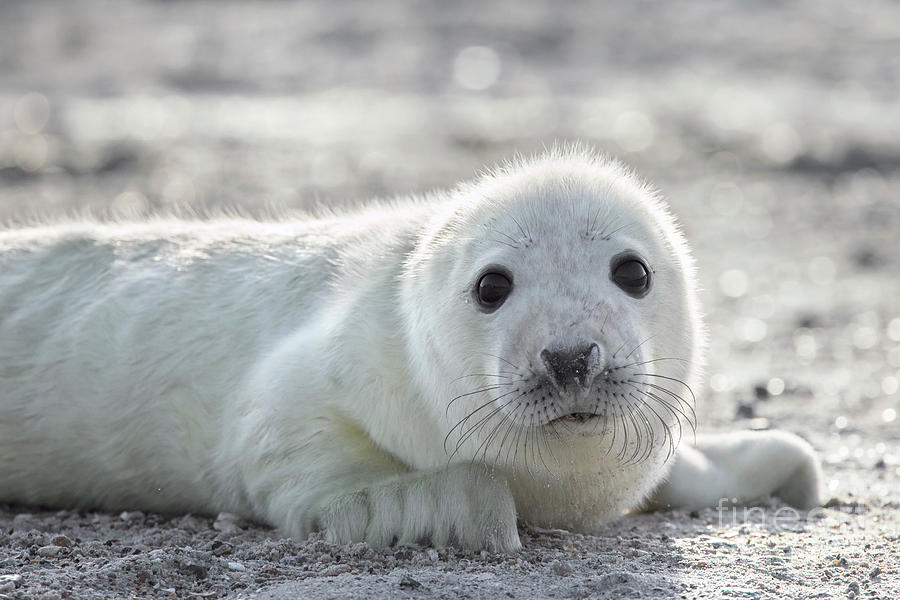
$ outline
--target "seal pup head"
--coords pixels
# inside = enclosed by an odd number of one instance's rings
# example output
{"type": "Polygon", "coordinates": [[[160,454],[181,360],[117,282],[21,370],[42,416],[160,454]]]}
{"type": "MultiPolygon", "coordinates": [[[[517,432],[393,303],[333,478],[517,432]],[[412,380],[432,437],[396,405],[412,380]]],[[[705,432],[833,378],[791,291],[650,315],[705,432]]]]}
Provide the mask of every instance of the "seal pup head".
{"type": "Polygon", "coordinates": [[[665,462],[694,423],[693,393],[701,360],[702,332],[690,254],[675,222],[654,191],[613,160],[571,148],[506,166],[454,191],[429,224],[406,265],[403,300],[407,340],[415,380],[445,432],[444,449],[450,460],[477,460],[514,469],[558,471],[596,468],[602,462],[611,470],[648,461],[665,462]]]}

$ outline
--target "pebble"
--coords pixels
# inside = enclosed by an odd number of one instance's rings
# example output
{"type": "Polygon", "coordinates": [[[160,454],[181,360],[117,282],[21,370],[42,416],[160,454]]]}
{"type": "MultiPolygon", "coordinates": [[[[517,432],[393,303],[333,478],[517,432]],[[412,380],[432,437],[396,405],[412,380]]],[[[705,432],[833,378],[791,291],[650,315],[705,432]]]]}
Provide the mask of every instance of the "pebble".
{"type": "Polygon", "coordinates": [[[11,584],[15,587],[19,587],[22,585],[23,579],[22,575],[18,574],[9,574],[5,575],[0,575],[0,586],[11,584]]]}
{"type": "Polygon", "coordinates": [[[399,584],[400,589],[418,589],[422,587],[422,584],[407,574],[406,574],[401,577],[399,584]]]}
{"type": "Polygon", "coordinates": [[[57,556],[62,553],[63,548],[59,546],[47,545],[37,549],[37,555],[44,557],[53,557],[57,556]]]}
{"type": "Polygon", "coordinates": [[[242,571],[240,572],[246,571],[246,567],[242,564],[241,563],[232,561],[233,562],[228,562],[227,566],[230,570],[237,571],[242,571]]]}
{"type": "Polygon", "coordinates": [[[739,418],[751,419],[755,417],[755,409],[753,405],[748,403],[743,403],[738,406],[736,413],[736,417],[739,418]]]}
{"type": "Polygon", "coordinates": [[[232,545],[226,542],[219,540],[215,540],[210,544],[211,551],[214,556],[220,557],[225,555],[231,553],[233,549],[232,545]]]}
{"type": "Polygon", "coordinates": [[[53,537],[51,541],[51,545],[66,548],[70,548],[73,544],[71,540],[67,536],[63,535],[59,535],[53,537]]]}
{"type": "Polygon", "coordinates": [[[118,516],[122,521],[131,522],[136,521],[143,520],[145,516],[142,511],[124,511],[118,516]]]}
{"type": "Polygon", "coordinates": [[[568,562],[559,560],[551,562],[550,568],[551,572],[559,576],[567,576],[572,574],[574,570],[568,562]]]}
{"type": "Polygon", "coordinates": [[[321,575],[325,577],[333,577],[341,574],[350,572],[351,570],[350,565],[344,564],[336,564],[338,565],[333,565],[321,571],[321,575]]]}
{"type": "Polygon", "coordinates": [[[43,531],[47,528],[43,523],[28,513],[17,514],[13,519],[12,524],[13,532],[25,532],[34,530],[43,531]]]}
{"type": "Polygon", "coordinates": [[[220,512],[213,524],[213,529],[214,529],[223,533],[238,533],[242,531],[242,527],[239,525],[243,522],[241,518],[231,513],[220,512]]]}

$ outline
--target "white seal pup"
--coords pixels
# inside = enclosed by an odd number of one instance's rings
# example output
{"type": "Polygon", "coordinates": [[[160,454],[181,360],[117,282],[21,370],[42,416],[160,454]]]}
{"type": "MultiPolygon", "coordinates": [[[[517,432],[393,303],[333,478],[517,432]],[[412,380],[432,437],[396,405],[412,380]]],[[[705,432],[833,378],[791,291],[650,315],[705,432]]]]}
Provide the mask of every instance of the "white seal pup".
{"type": "Polygon", "coordinates": [[[324,217],[261,222],[246,219],[158,220],[140,223],[79,222],[6,230],[0,234],[0,502],[197,512],[229,511],[268,523],[299,539],[320,528],[334,542],[425,543],[507,551],[519,547],[516,518],[538,526],[586,530],[655,496],[656,505],[714,505],[720,497],[749,499],[775,492],[801,508],[819,502],[819,464],[807,443],[789,434],[763,433],[700,439],[696,447],[681,443],[696,422],[692,389],[697,388],[703,338],[691,257],[672,217],[652,190],[610,160],[574,148],[507,166],[451,191],[324,217]]]}

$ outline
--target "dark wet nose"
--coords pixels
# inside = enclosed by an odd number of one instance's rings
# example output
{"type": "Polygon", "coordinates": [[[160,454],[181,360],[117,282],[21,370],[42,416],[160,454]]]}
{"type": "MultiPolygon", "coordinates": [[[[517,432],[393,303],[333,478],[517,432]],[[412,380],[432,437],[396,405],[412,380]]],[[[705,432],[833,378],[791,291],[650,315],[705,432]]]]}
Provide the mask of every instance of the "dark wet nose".
{"type": "Polygon", "coordinates": [[[541,351],[540,355],[549,373],[557,385],[564,387],[574,384],[585,386],[589,384],[593,375],[602,361],[602,354],[599,347],[595,342],[585,346],[572,348],[559,348],[552,350],[545,349],[541,351]]]}

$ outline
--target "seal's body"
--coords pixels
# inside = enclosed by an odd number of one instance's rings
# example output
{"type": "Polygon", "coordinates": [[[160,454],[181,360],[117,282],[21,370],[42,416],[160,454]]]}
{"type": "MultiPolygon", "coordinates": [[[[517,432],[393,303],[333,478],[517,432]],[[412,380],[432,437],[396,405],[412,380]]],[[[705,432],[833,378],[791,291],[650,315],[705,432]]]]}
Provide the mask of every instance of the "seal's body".
{"type": "Polygon", "coordinates": [[[295,537],[322,528],[334,542],[366,540],[373,544],[426,542],[506,550],[518,547],[516,517],[540,526],[584,529],[645,501],[675,465],[675,478],[656,495],[657,504],[691,505],[730,496],[749,498],[776,492],[805,507],[818,500],[818,464],[806,443],[781,433],[678,446],[696,422],[691,389],[696,387],[703,340],[689,254],[675,223],[653,193],[614,162],[568,150],[509,167],[444,194],[374,205],[356,213],[266,222],[237,219],[106,224],[82,222],[0,232],[0,500],[37,504],[202,512],[231,511],[278,526],[295,537]],[[754,456],[773,462],[761,474],[754,456]]]}

